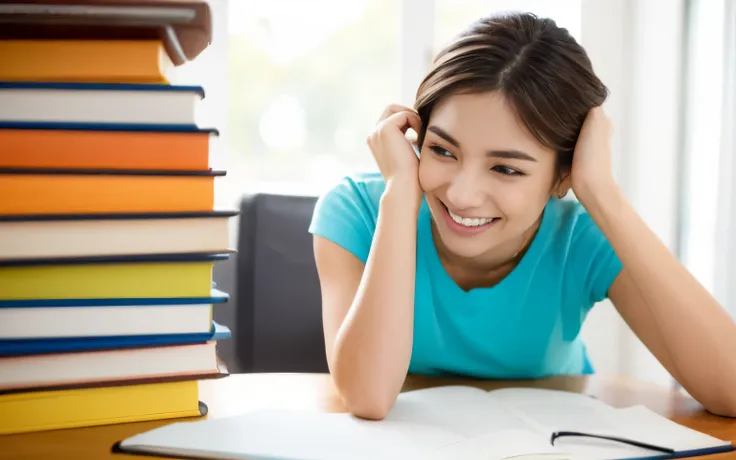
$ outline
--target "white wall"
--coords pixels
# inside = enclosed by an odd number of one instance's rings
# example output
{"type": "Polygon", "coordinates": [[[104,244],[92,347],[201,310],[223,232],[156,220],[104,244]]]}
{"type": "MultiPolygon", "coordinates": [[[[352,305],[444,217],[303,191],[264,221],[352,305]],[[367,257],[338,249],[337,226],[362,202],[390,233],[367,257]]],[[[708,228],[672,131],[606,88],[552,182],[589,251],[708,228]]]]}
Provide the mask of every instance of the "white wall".
{"type": "Polygon", "coordinates": [[[736,0],[726,0],[724,31],[725,38],[724,49],[723,110],[722,108],[721,155],[718,196],[719,211],[717,217],[716,243],[715,294],[719,301],[736,317],[736,234],[736,187],[733,183],[733,179],[736,175],[736,89],[736,0]]]}
{"type": "MultiPolygon", "coordinates": [[[[627,150],[625,132],[629,100],[630,70],[629,55],[631,32],[628,19],[630,12],[625,1],[613,2],[602,0],[584,2],[581,18],[581,41],[592,61],[595,71],[610,90],[610,96],[603,107],[615,126],[612,136],[613,170],[618,181],[626,190],[626,180],[624,156],[627,150]]],[[[627,327],[610,301],[604,301],[594,307],[588,317],[581,333],[588,348],[591,359],[598,373],[611,374],[620,373],[623,366],[624,357],[620,352],[623,336],[627,327]]]]}
{"type": "MultiPolygon", "coordinates": [[[[683,42],[684,0],[649,0],[633,2],[632,19],[634,23],[633,37],[633,60],[628,132],[630,136],[628,145],[627,172],[632,177],[627,182],[627,193],[637,211],[664,243],[673,251],[678,249],[679,203],[680,145],[680,126],[682,63],[683,42]]],[[[621,372],[664,384],[671,381],[671,377],[639,340],[631,334],[623,340],[621,353],[628,357],[621,372]]]]}
{"type": "Polygon", "coordinates": [[[214,139],[212,150],[213,168],[225,168],[227,164],[227,134],[226,123],[227,119],[228,47],[228,0],[208,0],[212,13],[212,43],[195,60],[175,69],[174,83],[200,85],[205,89],[205,98],[199,106],[197,114],[197,121],[200,126],[215,127],[220,130],[221,137],[214,139]]]}
{"type": "Polygon", "coordinates": [[[716,224],[719,214],[719,198],[718,167],[720,155],[723,101],[724,21],[724,0],[691,0],[689,10],[690,36],[688,50],[688,62],[686,76],[686,96],[685,105],[686,127],[683,141],[686,164],[685,169],[688,174],[685,186],[687,197],[683,211],[683,261],[694,276],[710,291],[714,292],[714,275],[722,270],[715,270],[715,258],[719,244],[716,240],[716,224]]]}
{"type": "Polygon", "coordinates": [[[413,107],[417,89],[430,67],[433,58],[432,51],[432,44],[434,39],[435,7],[435,0],[401,0],[401,14],[399,36],[399,52],[396,56],[399,60],[400,78],[400,99],[399,103],[409,107],[413,107]]]}
{"type": "MultiPolygon", "coordinates": [[[[227,124],[229,49],[229,25],[231,4],[230,0],[207,0],[210,6],[212,15],[212,44],[193,61],[177,68],[174,78],[176,84],[190,84],[203,86],[205,93],[205,98],[198,108],[197,121],[201,127],[213,127],[218,129],[220,135],[211,137],[210,146],[210,165],[212,169],[229,171],[233,164],[230,160],[228,148],[228,128],[227,124]]],[[[233,180],[233,175],[218,177],[215,183],[215,206],[219,209],[237,209],[238,199],[243,193],[242,185],[233,180]]],[[[230,245],[236,248],[239,218],[235,217],[230,220],[230,245]]],[[[232,0],[238,2],[244,0],[232,0]]]]}
{"type": "MultiPolygon", "coordinates": [[[[679,139],[680,127],[679,119],[684,0],[611,1],[603,0],[584,1],[582,41],[591,55],[596,70],[611,88],[611,98],[605,107],[614,124],[613,152],[615,173],[619,184],[635,209],[664,243],[674,252],[678,246],[679,139]]],[[[583,336],[589,345],[591,355],[600,372],[621,374],[664,384],[671,383],[671,377],[626,325],[609,302],[603,302],[594,309],[583,331],[583,336]]]]}

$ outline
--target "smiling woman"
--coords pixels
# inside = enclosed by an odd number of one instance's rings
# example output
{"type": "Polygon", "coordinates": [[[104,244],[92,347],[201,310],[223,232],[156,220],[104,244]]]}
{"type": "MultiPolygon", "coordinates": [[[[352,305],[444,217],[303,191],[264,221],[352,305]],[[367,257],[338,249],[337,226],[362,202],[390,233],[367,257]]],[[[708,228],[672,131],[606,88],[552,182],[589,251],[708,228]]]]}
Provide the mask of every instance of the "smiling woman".
{"type": "Polygon", "coordinates": [[[601,108],[608,91],[595,74],[585,51],[565,29],[532,14],[512,13],[478,19],[440,53],[417,91],[415,109],[390,105],[367,140],[381,173],[349,176],[318,200],[310,228],[321,287],[327,360],[337,386],[351,413],[368,418],[382,418],[391,408],[407,373],[456,374],[484,378],[536,378],[554,375],[591,373],[593,368],[579,333],[587,315],[594,304],[609,297],[631,328],[674,377],[711,411],[736,416],[736,399],[730,390],[736,383],[736,359],[725,351],[736,348],[736,325],[638,217],[614,182],[610,162],[611,124],[601,108]],[[405,134],[410,127],[418,134],[418,158],[405,134]],[[580,201],[561,200],[571,188],[580,201]],[[719,359],[704,363],[702,353],[719,359]]]}
{"type": "MultiPolygon", "coordinates": [[[[436,224],[437,240],[441,256],[448,262],[461,266],[460,259],[469,259],[476,265],[483,267],[482,272],[509,263],[526,245],[538,228],[541,213],[553,188],[565,187],[557,175],[557,155],[540,145],[517,120],[504,97],[496,91],[479,94],[457,94],[447,97],[433,108],[423,140],[424,155],[419,168],[419,181],[436,224]],[[465,220],[482,217],[488,223],[478,228],[465,220]],[[475,239],[462,238],[471,233],[479,233],[475,239]]],[[[481,279],[478,283],[487,284],[489,279],[481,279]]],[[[569,176],[569,166],[564,174],[569,176]]]]}
{"type": "Polygon", "coordinates": [[[417,91],[416,110],[391,105],[368,142],[382,174],[350,177],[321,198],[315,210],[311,230],[315,235],[315,253],[322,289],[328,363],[347,400],[360,413],[379,415],[390,407],[405,373],[460,374],[489,378],[524,378],[592,372],[584,344],[578,337],[582,322],[592,305],[603,298],[622,266],[614,251],[579,203],[559,200],[571,186],[571,162],[578,133],[589,111],[605,99],[606,89],[593,74],[584,52],[567,31],[554,23],[525,13],[479,19],[440,54],[417,91]],[[409,127],[418,133],[419,162],[404,134],[409,127]],[[562,78],[574,79],[578,84],[570,87],[562,78]]]}

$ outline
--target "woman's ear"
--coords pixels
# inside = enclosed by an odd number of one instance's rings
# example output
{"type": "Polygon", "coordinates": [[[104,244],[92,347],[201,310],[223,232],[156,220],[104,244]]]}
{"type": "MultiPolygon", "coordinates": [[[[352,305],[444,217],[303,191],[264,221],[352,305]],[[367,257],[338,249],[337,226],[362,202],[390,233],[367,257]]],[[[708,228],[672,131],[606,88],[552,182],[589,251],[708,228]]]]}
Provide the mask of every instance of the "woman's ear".
{"type": "Polygon", "coordinates": [[[563,199],[571,188],[571,168],[561,168],[558,173],[558,178],[555,186],[552,190],[552,195],[559,199],[563,199]]]}

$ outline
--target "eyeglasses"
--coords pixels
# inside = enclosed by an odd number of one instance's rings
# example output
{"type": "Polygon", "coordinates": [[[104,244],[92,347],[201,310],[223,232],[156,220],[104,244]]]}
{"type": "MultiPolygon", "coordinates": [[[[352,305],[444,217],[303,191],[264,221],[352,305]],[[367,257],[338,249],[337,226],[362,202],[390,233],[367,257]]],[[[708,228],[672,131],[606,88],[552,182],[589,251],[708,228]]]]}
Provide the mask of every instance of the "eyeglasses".
{"type": "Polygon", "coordinates": [[[551,444],[554,445],[555,440],[561,437],[587,437],[608,440],[657,451],[664,453],[673,454],[676,452],[674,449],[645,443],[620,437],[599,435],[570,431],[560,431],[552,433],[551,438],[551,444]]]}

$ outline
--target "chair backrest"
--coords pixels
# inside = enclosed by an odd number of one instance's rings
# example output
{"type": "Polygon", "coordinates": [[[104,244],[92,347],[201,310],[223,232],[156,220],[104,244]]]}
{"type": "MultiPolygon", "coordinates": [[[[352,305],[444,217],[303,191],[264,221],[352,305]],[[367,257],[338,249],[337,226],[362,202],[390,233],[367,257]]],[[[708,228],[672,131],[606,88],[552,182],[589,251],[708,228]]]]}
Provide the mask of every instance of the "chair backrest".
{"type": "Polygon", "coordinates": [[[312,235],[307,232],[317,197],[258,193],[243,197],[241,202],[236,277],[237,287],[236,334],[234,334],[238,367],[243,372],[327,372],[322,324],[320,287],[313,255],[312,235]]]}

